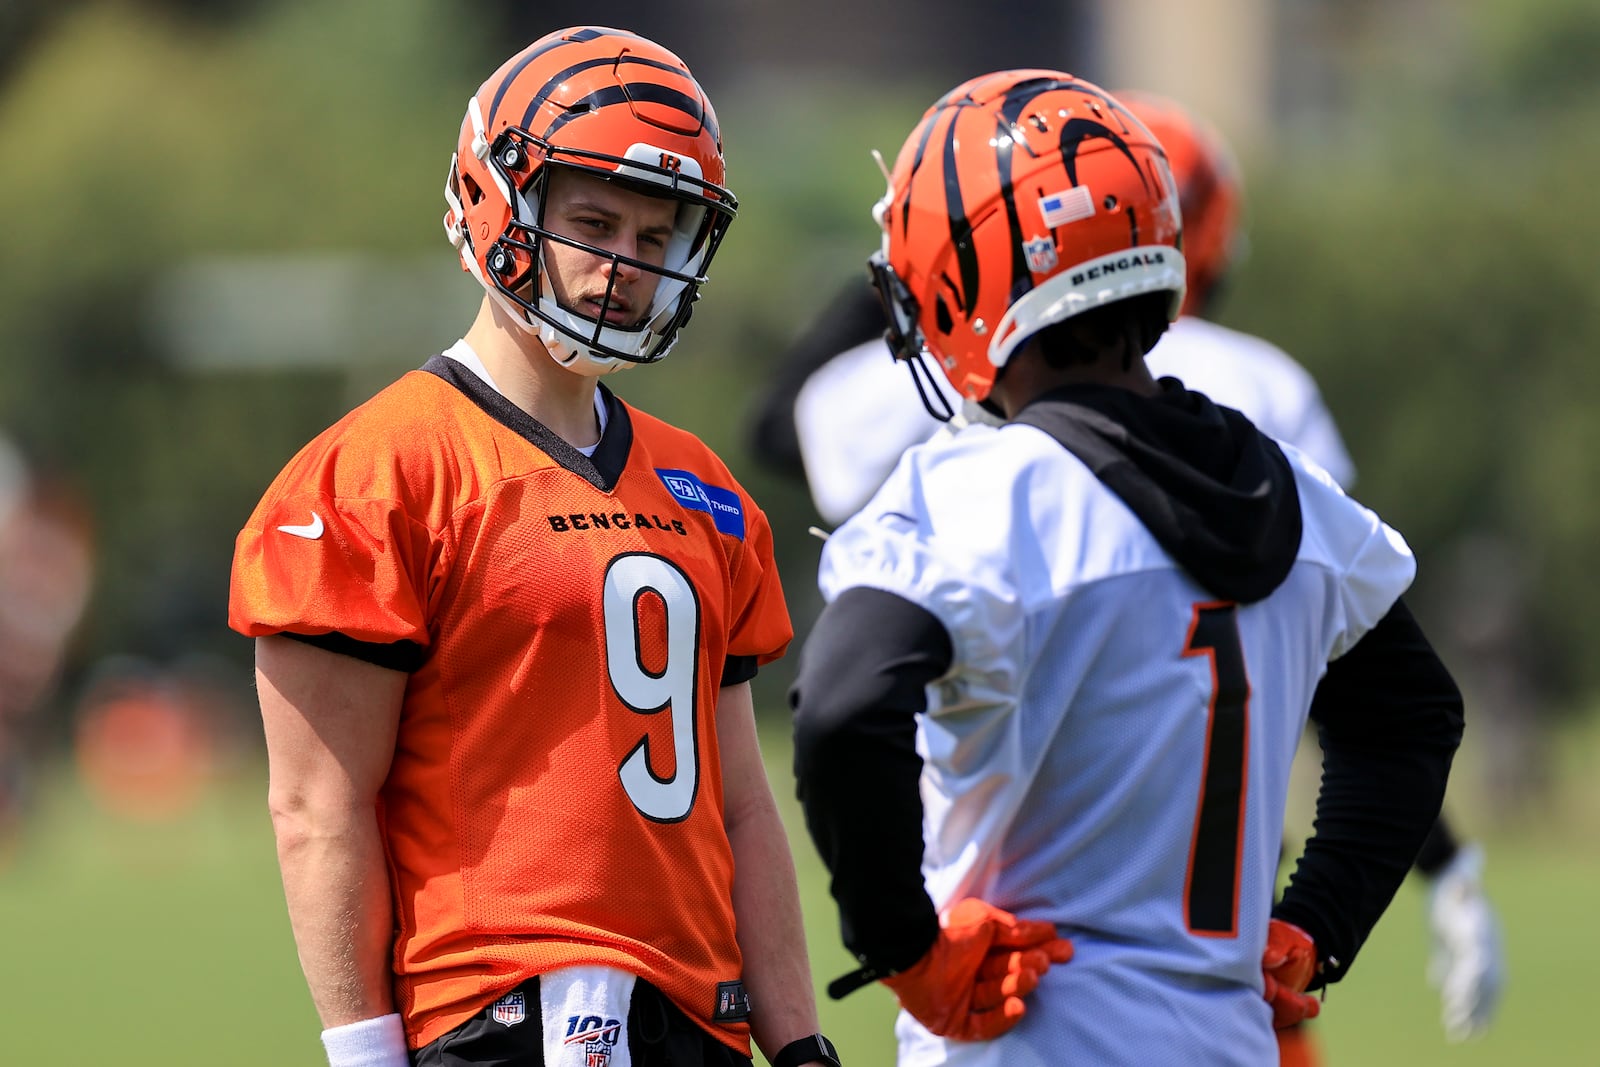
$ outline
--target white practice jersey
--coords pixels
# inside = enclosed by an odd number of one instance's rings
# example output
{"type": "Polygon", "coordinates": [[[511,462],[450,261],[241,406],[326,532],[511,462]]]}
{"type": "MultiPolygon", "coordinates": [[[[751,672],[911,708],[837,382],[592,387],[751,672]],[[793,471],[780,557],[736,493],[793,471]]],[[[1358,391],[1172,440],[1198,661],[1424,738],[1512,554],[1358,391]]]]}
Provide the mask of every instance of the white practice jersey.
{"type": "Polygon", "coordinates": [[[1277,1054],[1260,969],[1282,837],[1290,767],[1325,663],[1341,655],[1384,616],[1411,580],[1415,562],[1401,537],[1288,447],[1304,529],[1296,560],[1283,583],[1263,601],[1241,606],[1219,602],[1173,562],[1128,507],[1056,440],[1030,425],[975,426],[910,449],[869,505],[832,535],[824,548],[819,583],[827,600],[857,585],[896,593],[941,619],[953,643],[952,668],[928,690],[929,711],[918,720],[926,884],[937,907],[971,894],[1028,918],[1054,921],[1077,948],[1073,962],[1049,970],[1019,1027],[994,1042],[967,1044],[934,1037],[903,1012],[898,1022],[901,1067],[953,1064],[1010,1067],[1275,1063],[1277,1054]]]}
{"type": "MultiPolygon", "coordinates": [[[[807,378],[796,398],[794,409],[795,428],[808,483],[818,514],[831,524],[840,523],[861,508],[881,485],[906,449],[929,438],[944,425],[928,413],[918,394],[907,367],[895,360],[884,340],[875,339],[839,353],[807,378]]],[[[930,375],[955,411],[961,410],[961,398],[955,395],[943,373],[930,366],[930,375]]]]}
{"type": "MultiPolygon", "coordinates": [[[[794,422],[808,484],[819,515],[830,524],[839,524],[866,504],[907,448],[929,439],[942,425],[925,410],[905,367],[896,362],[883,341],[876,339],[839,353],[807,378],[795,401],[794,422]]],[[[1311,374],[1281,349],[1259,338],[1187,315],[1172,325],[1146,359],[1153,376],[1174,376],[1219,404],[1241,411],[1263,432],[1304,452],[1348,489],[1355,477],[1354,465],[1311,374]]],[[[933,378],[956,411],[962,407],[942,373],[931,367],[933,378]]]]}

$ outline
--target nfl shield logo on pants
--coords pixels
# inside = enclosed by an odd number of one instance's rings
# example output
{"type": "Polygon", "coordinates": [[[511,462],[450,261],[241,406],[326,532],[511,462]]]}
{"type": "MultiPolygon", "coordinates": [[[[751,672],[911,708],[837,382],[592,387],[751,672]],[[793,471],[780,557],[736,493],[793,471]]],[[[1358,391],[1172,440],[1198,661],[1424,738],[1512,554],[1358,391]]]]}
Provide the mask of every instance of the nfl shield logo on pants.
{"type": "Polygon", "coordinates": [[[492,1020],[506,1027],[514,1026],[524,1021],[526,1017],[526,1002],[523,992],[513,991],[493,1003],[490,1014],[492,1020]]]}

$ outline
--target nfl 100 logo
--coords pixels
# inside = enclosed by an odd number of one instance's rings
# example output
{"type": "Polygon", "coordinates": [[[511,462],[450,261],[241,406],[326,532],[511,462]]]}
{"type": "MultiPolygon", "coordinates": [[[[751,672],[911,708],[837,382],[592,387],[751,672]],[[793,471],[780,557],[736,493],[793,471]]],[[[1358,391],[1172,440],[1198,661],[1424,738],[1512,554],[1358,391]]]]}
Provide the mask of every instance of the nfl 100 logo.
{"type": "Polygon", "coordinates": [[[610,1067],[612,1052],[620,1037],[620,1021],[616,1019],[604,1019],[596,1015],[573,1015],[568,1017],[566,1034],[563,1044],[567,1046],[580,1046],[583,1056],[582,1067],[610,1067]]]}
{"type": "Polygon", "coordinates": [[[526,997],[521,991],[513,991],[494,1002],[491,1007],[490,1016],[493,1021],[507,1027],[515,1026],[526,1019],[526,997]]]}

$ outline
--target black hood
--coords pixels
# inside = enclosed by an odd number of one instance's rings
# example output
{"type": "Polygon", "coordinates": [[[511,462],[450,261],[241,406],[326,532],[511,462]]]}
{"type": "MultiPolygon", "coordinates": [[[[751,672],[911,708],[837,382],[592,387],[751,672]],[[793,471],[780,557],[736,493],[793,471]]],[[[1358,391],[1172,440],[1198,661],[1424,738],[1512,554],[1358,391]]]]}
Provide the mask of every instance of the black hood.
{"type": "Polygon", "coordinates": [[[1146,397],[1118,387],[1086,385],[1053,390],[1028,405],[1011,421],[1043,429],[1077,457],[1136,514],[1152,535],[1201,586],[1220,598],[1247,603],[1263,599],[1285,579],[1297,555],[1303,528],[1295,479],[1283,451],[1238,411],[1216,405],[1202,394],[1185,389],[1176,378],[1162,378],[1158,396],[1146,397]]]}

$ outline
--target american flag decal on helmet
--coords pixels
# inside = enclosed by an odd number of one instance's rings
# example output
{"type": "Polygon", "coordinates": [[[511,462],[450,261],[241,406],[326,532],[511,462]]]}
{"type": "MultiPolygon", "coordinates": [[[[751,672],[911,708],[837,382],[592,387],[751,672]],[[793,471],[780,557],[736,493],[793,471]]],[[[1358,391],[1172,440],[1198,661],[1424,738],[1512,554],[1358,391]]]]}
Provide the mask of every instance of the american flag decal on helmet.
{"type": "Polygon", "coordinates": [[[1041,197],[1040,206],[1045,224],[1052,227],[1064,225],[1074,221],[1091,217],[1096,213],[1092,195],[1086,186],[1079,186],[1071,189],[1041,197]]]}

